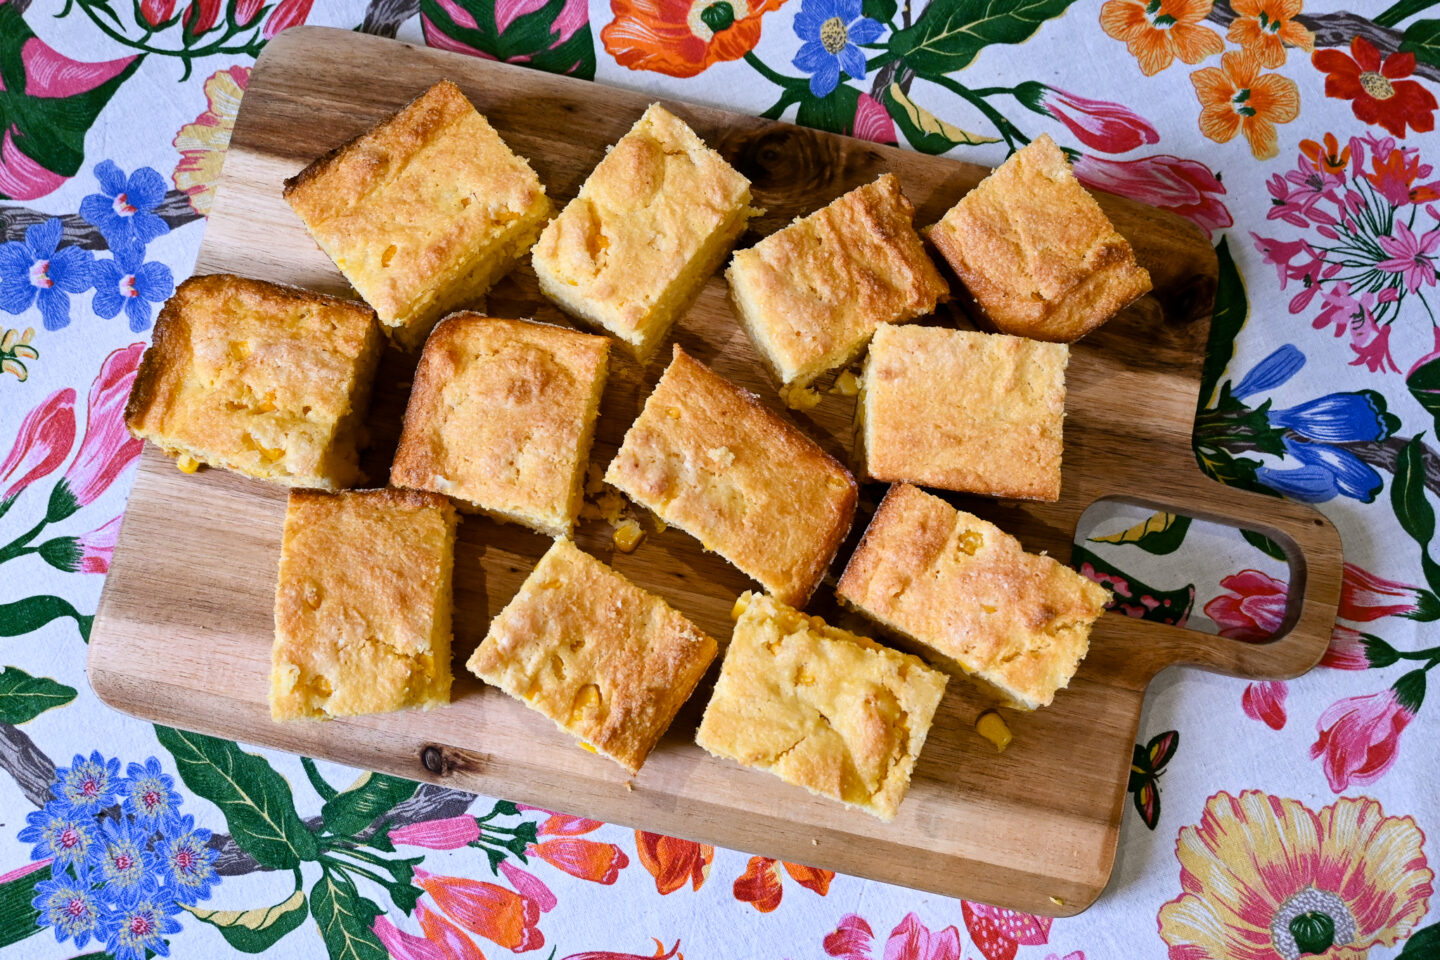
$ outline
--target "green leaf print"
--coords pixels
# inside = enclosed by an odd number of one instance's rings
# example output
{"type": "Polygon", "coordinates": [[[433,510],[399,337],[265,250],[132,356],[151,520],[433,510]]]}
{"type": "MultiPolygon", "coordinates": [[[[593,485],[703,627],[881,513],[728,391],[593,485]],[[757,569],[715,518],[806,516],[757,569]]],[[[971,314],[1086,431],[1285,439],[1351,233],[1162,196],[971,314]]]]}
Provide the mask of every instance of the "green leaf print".
{"type": "Polygon", "coordinates": [[[1045,21],[1062,15],[1074,0],[934,0],[925,9],[913,26],[892,34],[888,43],[889,53],[903,58],[916,73],[931,77],[952,73],[966,68],[984,47],[993,44],[1014,44],[1029,39],[1045,21]]]}
{"type": "Polygon", "coordinates": [[[160,743],[172,754],[181,778],[192,791],[219,805],[236,843],[263,865],[278,869],[292,869],[302,861],[318,859],[319,845],[296,813],[289,784],[261,757],[243,752],[234,742],[156,725],[155,730],[160,743]]]}
{"type": "Polygon", "coordinates": [[[322,817],[326,826],[336,835],[351,836],[362,831],[380,817],[387,813],[397,804],[411,797],[420,786],[417,782],[377,773],[365,773],[351,787],[328,800],[322,808],[322,817]]]}
{"type": "Polygon", "coordinates": [[[82,638],[87,644],[94,616],[80,614],[68,601],[56,596],[34,596],[6,604],[0,604],[0,637],[20,636],[36,630],[56,619],[67,617],[74,618],[82,638]]]}
{"type": "Polygon", "coordinates": [[[798,124],[815,129],[844,134],[852,132],[859,99],[859,92],[846,84],[841,84],[824,98],[816,98],[805,92],[799,102],[796,118],[798,124]]]}
{"type": "Polygon", "coordinates": [[[0,885],[0,949],[48,929],[38,924],[39,913],[32,905],[37,884],[52,877],[51,870],[42,868],[29,872],[0,885]]]}
{"type": "Polygon", "coordinates": [[[1245,324],[1248,316],[1248,300],[1243,279],[1228,248],[1228,238],[1222,238],[1216,249],[1218,264],[1218,279],[1206,358],[1202,370],[1199,403],[1202,409],[1210,405],[1216,386],[1234,354],[1234,341],[1245,324]]]}
{"type": "Polygon", "coordinates": [[[1244,540],[1262,552],[1275,559],[1283,561],[1288,559],[1286,554],[1280,546],[1268,537],[1256,531],[1241,529],[1241,534],[1244,540]]]}
{"type": "Polygon", "coordinates": [[[1416,59],[1434,66],[1440,66],[1440,20],[1430,19],[1413,22],[1406,30],[1399,48],[1401,52],[1409,52],[1415,55],[1416,59]]]}
{"type": "Polygon", "coordinates": [[[15,725],[26,723],[47,710],[67,704],[77,697],[77,690],[45,677],[34,677],[17,667],[11,666],[0,672],[0,722],[15,725]]]}
{"type": "Polygon", "coordinates": [[[198,919],[217,928],[227,942],[236,949],[246,953],[261,953],[302,924],[308,914],[306,896],[297,889],[291,897],[276,905],[243,911],[229,911],[211,910],[188,906],[184,908],[198,919]]]}
{"type": "Polygon", "coordinates": [[[326,866],[310,893],[310,906],[331,960],[388,960],[388,953],[370,928],[382,911],[376,903],[360,895],[353,881],[344,873],[326,866]]]}
{"type": "Polygon", "coordinates": [[[1119,533],[1102,537],[1091,537],[1088,541],[1121,544],[1131,544],[1152,554],[1163,555],[1172,553],[1182,545],[1187,535],[1192,519],[1187,517],[1165,512],[1156,512],[1145,520],[1119,533]]]}
{"type": "Polygon", "coordinates": [[[1404,948],[1398,956],[1398,960],[1440,960],[1440,924],[1436,924],[1421,929],[1413,934],[1405,943],[1404,948]]]}

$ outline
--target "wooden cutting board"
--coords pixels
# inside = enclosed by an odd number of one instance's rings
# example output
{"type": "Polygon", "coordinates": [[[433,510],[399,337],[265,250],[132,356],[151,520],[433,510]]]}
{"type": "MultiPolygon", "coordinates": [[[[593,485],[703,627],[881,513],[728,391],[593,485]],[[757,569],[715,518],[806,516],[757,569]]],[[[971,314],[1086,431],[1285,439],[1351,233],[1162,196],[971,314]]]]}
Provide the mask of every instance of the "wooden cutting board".
{"type": "MultiPolygon", "coordinates": [[[[1156,291],[1072,349],[1062,498],[1053,504],[958,500],[1020,538],[1028,549],[1068,558],[1077,519],[1092,501],[1112,497],[1261,530],[1288,550],[1293,598],[1283,637],[1253,645],[1109,613],[1098,623],[1081,672],[1050,708],[1032,714],[1006,713],[1015,741],[1003,755],[972,731],[973,719],[988,705],[967,681],[951,682],[898,817],[889,824],[705,754],[692,741],[711,683],[703,683],[638,776],[580,749],[548,721],[466,673],[462,665],[550,541],[519,527],[466,517],[457,547],[454,704],[442,710],[280,726],[269,720],[267,701],[273,594],[286,492],[214,469],[187,476],[147,444],[96,620],[88,655],[91,685],[108,705],[148,720],[947,894],[1055,916],[1083,911],[1106,886],[1114,858],[1144,687],[1164,667],[1185,662],[1245,678],[1290,678],[1312,667],[1326,647],[1339,593],[1342,557],[1336,531],[1307,507],[1223,487],[1198,472],[1190,441],[1217,269],[1213,248],[1194,226],[1166,212],[1106,195],[1102,204],[1153,275],[1156,291]]],[[[562,203],[651,101],[641,94],[337,29],[303,28],[272,40],[254,67],[195,272],[230,272],[354,296],[281,198],[282,181],[334,146],[368,128],[441,78],[454,79],[562,203]]],[[[766,215],[756,220],[742,247],[888,170],[898,175],[918,211],[917,225],[930,224],[989,171],[982,167],[692,105],[666,102],[750,179],[766,215]]],[[[753,584],[678,529],[650,535],[630,556],[613,550],[607,524],[590,520],[576,534],[579,544],[668,600],[723,643],[734,596],[753,584]]],[[[723,278],[715,276],[672,335],[688,350],[779,409],[777,395],[727,304],[723,278]]],[[[669,355],[642,369],[616,355],[591,462],[607,464],[669,355]]],[[[386,478],[414,361],[391,351],[378,374],[367,468],[376,483],[386,478]]],[[[833,454],[848,460],[854,400],[832,394],[812,412],[788,415],[833,454]]],[[[527,264],[490,294],[490,313],[568,322],[541,298],[527,264]]],[[[856,527],[811,610],[869,632],[835,610],[830,587],[884,489],[865,488],[856,527]]]]}

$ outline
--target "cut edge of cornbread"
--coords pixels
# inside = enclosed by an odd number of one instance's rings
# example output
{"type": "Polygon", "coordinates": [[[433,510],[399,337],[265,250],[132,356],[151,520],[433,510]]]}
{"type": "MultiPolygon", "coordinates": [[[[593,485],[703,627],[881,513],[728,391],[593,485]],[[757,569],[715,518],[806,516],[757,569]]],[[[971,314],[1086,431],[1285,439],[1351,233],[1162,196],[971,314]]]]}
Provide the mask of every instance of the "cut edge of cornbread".
{"type": "Polygon", "coordinates": [[[351,490],[334,493],[306,490],[291,491],[290,498],[384,494],[387,500],[410,505],[434,506],[440,509],[445,529],[435,593],[432,598],[434,613],[429,642],[430,661],[434,671],[432,682],[417,692],[413,701],[380,710],[333,713],[326,708],[333,691],[319,699],[312,693],[309,699],[295,704],[293,712],[281,712],[282,695],[294,690],[299,668],[291,664],[296,673],[287,691],[278,658],[280,650],[281,589],[284,585],[286,549],[292,538],[288,508],[282,543],[275,606],[276,634],[273,646],[269,695],[272,722],[287,722],[367,715],[416,708],[428,710],[449,704],[453,677],[451,666],[453,617],[453,566],[458,520],[455,510],[446,498],[429,492],[380,488],[369,490],[351,490]]]}
{"type": "MultiPolygon", "coordinates": [[[[709,754],[772,775],[792,786],[800,786],[812,794],[870,814],[885,822],[892,821],[909,788],[911,776],[920,756],[949,678],[913,654],[899,651],[795,609],[769,595],[749,591],[738,597],[731,614],[737,622],[716,686],[696,734],[696,743],[709,754]],[[743,651],[751,630],[774,623],[781,642],[800,631],[831,643],[848,644],[902,664],[903,691],[913,695],[902,705],[903,727],[906,737],[903,751],[890,759],[880,786],[858,802],[790,778],[775,768],[799,743],[764,762],[742,759],[731,744],[719,742],[712,719],[726,702],[730,684],[726,677],[732,651],[743,651]]],[[[834,721],[812,706],[831,730],[834,721]]],[[[803,675],[790,683],[794,687],[806,684],[803,675]]],[[[773,653],[772,641],[762,644],[773,653]]]]}
{"type": "MultiPolygon", "coordinates": [[[[180,298],[174,294],[162,308],[153,328],[152,340],[143,355],[123,414],[127,430],[136,438],[152,442],[168,455],[178,459],[189,458],[195,462],[290,487],[335,491],[351,488],[367,479],[359,466],[359,452],[368,443],[369,432],[366,421],[374,377],[385,343],[373,310],[368,305],[295,287],[226,274],[207,274],[188,278],[175,290],[177,295],[186,287],[218,277],[221,283],[235,281],[272,287],[300,301],[331,303],[362,309],[371,315],[371,328],[361,353],[356,359],[354,385],[347,393],[347,410],[337,421],[329,444],[323,451],[320,470],[315,474],[287,475],[281,470],[260,470],[234,459],[230,454],[206,450],[141,424],[157,399],[155,395],[165,368],[190,349],[178,340],[180,298]]],[[[272,457],[271,450],[257,446],[262,460],[277,465],[285,460],[285,450],[272,457]]]]}

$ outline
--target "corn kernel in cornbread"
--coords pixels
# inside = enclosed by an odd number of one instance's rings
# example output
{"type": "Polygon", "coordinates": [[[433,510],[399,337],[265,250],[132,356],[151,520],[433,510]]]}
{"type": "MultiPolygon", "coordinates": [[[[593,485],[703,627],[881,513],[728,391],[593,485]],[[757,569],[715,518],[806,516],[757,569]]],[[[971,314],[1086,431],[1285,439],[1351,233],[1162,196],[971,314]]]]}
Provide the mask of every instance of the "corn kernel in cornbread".
{"type": "Polygon", "coordinates": [[[717,644],[658,596],[642,589],[563,538],[547,551],[510,603],[491,622],[488,634],[467,663],[473,673],[538,711],[588,747],[636,773],[716,655],[717,644]]]}
{"type": "Polygon", "coordinates": [[[750,206],[750,184],[679,119],[655,103],[592,171],[579,193],[545,229],[535,247],[532,262],[543,293],[571,315],[610,332],[644,360],[654,353],[677,316],[687,308],[757,211],[750,206]]]}
{"type": "Polygon", "coordinates": [[[851,474],[805,435],[761,405],[756,397],[708,369],[676,345],[672,360],[608,468],[605,479],[668,524],[680,527],[787,602],[803,605],[819,583],[853,519],[858,489],[851,474]]]}
{"type": "Polygon", "coordinates": [[[892,485],[841,578],[836,593],[842,602],[932,654],[951,672],[971,674],[1002,692],[1014,706],[1029,710],[1050,704],[1056,692],[1067,685],[1087,651],[1090,629],[1110,599],[1109,591],[1049,557],[1026,553],[1018,541],[995,526],[907,484],[892,485]]]}
{"type": "Polygon", "coordinates": [[[453,82],[441,81],[387,120],[317,160],[285,184],[285,197],[317,242],[359,294],[375,308],[388,333],[402,348],[415,349],[441,317],[456,307],[473,304],[528,251],[553,209],[542,185],[526,161],[514,153],[453,82]]]}
{"type": "Polygon", "coordinates": [[[911,325],[881,327],[872,341],[857,409],[858,452],[866,477],[886,482],[905,481],[952,490],[1009,498],[1056,501],[1060,493],[1066,370],[1069,346],[995,334],[911,325]]]}
{"type": "Polygon", "coordinates": [[[586,465],[607,373],[608,341],[604,338],[546,324],[457,313],[441,321],[427,341],[415,377],[391,474],[392,485],[449,494],[464,509],[483,511],[500,519],[516,521],[553,536],[567,536],[579,512],[586,465]]]}
{"type": "Polygon", "coordinates": [[[1150,275],[1137,264],[1131,247],[1076,178],[1065,156],[1047,134],[1041,136],[1012,156],[963,198],[925,233],[943,255],[998,332],[1065,343],[1079,339],[1151,289],[1150,275]]]}
{"type": "Polygon", "coordinates": [[[748,592],[737,603],[738,618],[717,683],[695,740],[711,754],[771,773],[790,783],[864,810],[886,821],[893,818],[904,796],[948,678],[911,655],[894,650],[804,614],[768,596],[748,592]]]}
{"type": "Polygon", "coordinates": [[[292,491],[286,514],[274,611],[275,627],[270,700],[273,719],[279,721],[313,717],[335,717],[447,705],[451,686],[451,585],[456,513],[446,498],[426,492],[385,489],[341,492],[292,491]]]}
{"type": "Polygon", "coordinates": [[[754,247],[736,253],[726,274],[735,311],[772,374],[782,383],[782,395],[791,407],[812,406],[807,386],[824,372],[843,366],[860,354],[878,325],[907,322],[932,312],[939,301],[948,298],[948,287],[925,251],[913,224],[913,209],[894,174],[889,174],[845,194],[822,209],[769,236],[754,247]]]}
{"type": "Polygon", "coordinates": [[[201,463],[290,486],[340,490],[363,481],[356,449],[364,439],[371,384],[383,342],[373,311],[362,304],[232,275],[206,275],[187,278],[163,307],[141,364],[124,415],[131,434],[153,442],[178,459],[181,469],[191,473],[201,463]]]}

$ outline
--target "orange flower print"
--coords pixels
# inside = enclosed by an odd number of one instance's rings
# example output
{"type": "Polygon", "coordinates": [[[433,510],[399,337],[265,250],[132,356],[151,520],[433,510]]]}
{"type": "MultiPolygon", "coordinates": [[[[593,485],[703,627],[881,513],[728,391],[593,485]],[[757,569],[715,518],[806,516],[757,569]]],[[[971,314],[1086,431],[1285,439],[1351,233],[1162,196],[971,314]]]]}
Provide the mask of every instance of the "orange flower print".
{"type": "Polygon", "coordinates": [[[1190,79],[1203,106],[1198,122],[1204,136],[1223,144],[1243,132],[1255,158],[1264,160],[1275,157],[1279,151],[1275,124],[1293,121],[1299,114],[1299,93],[1294,81],[1277,74],[1260,75],[1260,61],[1252,53],[1234,51],[1223,54],[1220,67],[1207,67],[1193,73],[1190,79]]]}
{"type": "Polygon", "coordinates": [[[544,936],[537,926],[541,912],[539,905],[529,898],[509,889],[487,882],[455,877],[437,876],[416,866],[413,878],[432,898],[439,909],[463,928],[515,952],[537,949],[544,945],[544,936]]]}
{"type": "Polygon", "coordinates": [[[617,845],[575,837],[562,837],[528,845],[527,854],[538,857],[553,866],[576,878],[607,885],[615,883],[619,871],[629,865],[629,858],[617,845]]]}
{"type": "Polygon", "coordinates": [[[1227,38],[1247,52],[1255,54],[1264,68],[1275,68],[1284,64],[1287,57],[1286,45],[1302,48],[1308,52],[1314,49],[1314,35],[1294,19],[1302,9],[1303,0],[1234,0],[1232,7],[1237,16],[1228,29],[1227,38]]]}
{"type": "Polygon", "coordinates": [[[667,895],[683,887],[688,880],[693,890],[698,891],[706,880],[714,857],[714,846],[662,835],[636,830],[636,851],[641,863],[654,878],[657,891],[660,895],[667,895]]]}
{"type": "Polygon", "coordinates": [[[832,871],[755,856],[750,859],[745,873],[735,880],[732,891],[735,899],[749,903],[762,913],[773,912],[779,905],[783,895],[783,887],[779,867],[783,865],[784,869],[797,882],[821,896],[827,895],[830,883],[835,875],[832,871]]]}
{"type": "Polygon", "coordinates": [[[683,78],[698,75],[716,62],[737,60],[749,53],[760,40],[763,14],[779,9],[786,0],[610,0],[615,19],[601,30],[601,38],[606,50],[613,55],[618,63],[633,70],[648,70],[683,78]]]}
{"type": "Polygon", "coordinates": [[[1300,142],[1301,153],[1307,158],[1317,171],[1337,175],[1344,174],[1350,163],[1351,149],[1349,145],[1340,148],[1335,134],[1326,132],[1323,138],[1323,144],[1307,139],[1300,142]]]}
{"type": "Polygon", "coordinates": [[[1166,69],[1177,57],[1187,64],[1195,64],[1224,50],[1224,42],[1218,33],[1200,25],[1212,9],[1212,0],[1108,0],[1101,9],[1100,22],[1107,35],[1125,43],[1147,77],[1166,69]]]}

